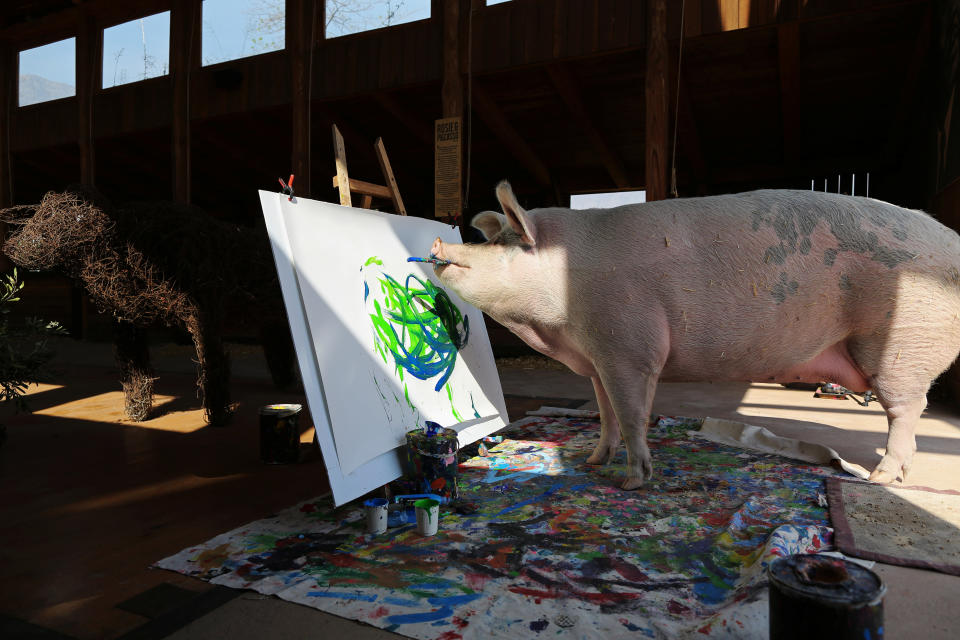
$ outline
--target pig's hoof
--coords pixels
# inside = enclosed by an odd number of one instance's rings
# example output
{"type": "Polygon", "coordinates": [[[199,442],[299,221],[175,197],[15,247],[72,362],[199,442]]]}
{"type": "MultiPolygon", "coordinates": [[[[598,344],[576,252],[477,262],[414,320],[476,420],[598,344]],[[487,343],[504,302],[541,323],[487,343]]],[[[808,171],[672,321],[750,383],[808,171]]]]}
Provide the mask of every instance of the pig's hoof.
{"type": "Polygon", "coordinates": [[[621,489],[626,490],[633,490],[642,487],[645,481],[644,477],[627,477],[621,484],[621,489]]]}
{"type": "Polygon", "coordinates": [[[586,459],[586,464],[591,465],[604,465],[610,462],[614,457],[616,453],[616,446],[611,447],[602,445],[597,446],[592,454],[586,459]]]}
{"type": "Polygon", "coordinates": [[[885,456],[870,475],[868,479],[872,482],[883,484],[893,483],[899,477],[905,478],[906,472],[903,465],[898,461],[885,456]]]}

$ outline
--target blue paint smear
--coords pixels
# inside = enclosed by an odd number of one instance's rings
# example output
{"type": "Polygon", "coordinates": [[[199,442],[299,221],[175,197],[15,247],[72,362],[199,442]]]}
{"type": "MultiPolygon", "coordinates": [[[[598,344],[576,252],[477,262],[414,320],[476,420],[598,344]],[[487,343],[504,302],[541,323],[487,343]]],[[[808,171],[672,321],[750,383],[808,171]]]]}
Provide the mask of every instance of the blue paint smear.
{"type": "Polygon", "coordinates": [[[396,597],[384,597],[382,600],[383,603],[400,606],[405,606],[409,607],[414,606],[419,606],[422,604],[420,600],[416,599],[412,599],[396,597]]]}
{"type": "Polygon", "coordinates": [[[367,595],[347,592],[325,591],[311,591],[306,594],[311,597],[318,597],[339,599],[360,601],[369,602],[374,602],[378,597],[376,594],[372,595],[367,595]]]}
{"type": "Polygon", "coordinates": [[[557,483],[552,486],[544,493],[520,502],[505,508],[496,515],[501,515],[511,511],[539,501],[554,494],[563,487],[563,483],[557,483]]]}
{"type": "Polygon", "coordinates": [[[463,605],[482,597],[482,593],[475,593],[473,594],[468,594],[453,596],[428,598],[428,603],[438,606],[448,606],[453,607],[463,605]]]}
{"type": "Polygon", "coordinates": [[[386,621],[392,624],[411,624],[427,622],[431,622],[452,616],[454,611],[448,605],[434,611],[412,614],[405,614],[389,616],[386,621]]]}
{"type": "Polygon", "coordinates": [[[409,588],[415,589],[436,590],[442,590],[458,586],[454,583],[449,581],[441,581],[443,582],[421,583],[412,584],[409,588]]]}
{"type": "Polygon", "coordinates": [[[729,593],[728,589],[718,587],[708,581],[700,582],[694,584],[693,590],[700,601],[706,604],[718,604],[722,602],[729,593]]]}

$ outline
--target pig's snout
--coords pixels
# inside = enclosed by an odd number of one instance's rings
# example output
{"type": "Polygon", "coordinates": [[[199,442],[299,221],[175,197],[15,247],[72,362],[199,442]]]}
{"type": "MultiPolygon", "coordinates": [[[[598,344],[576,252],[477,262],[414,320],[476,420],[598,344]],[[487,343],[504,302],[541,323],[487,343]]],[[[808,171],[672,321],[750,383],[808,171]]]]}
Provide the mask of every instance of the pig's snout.
{"type": "Polygon", "coordinates": [[[431,255],[438,257],[442,257],[441,253],[443,244],[441,238],[437,237],[434,241],[430,251],[431,255]]]}

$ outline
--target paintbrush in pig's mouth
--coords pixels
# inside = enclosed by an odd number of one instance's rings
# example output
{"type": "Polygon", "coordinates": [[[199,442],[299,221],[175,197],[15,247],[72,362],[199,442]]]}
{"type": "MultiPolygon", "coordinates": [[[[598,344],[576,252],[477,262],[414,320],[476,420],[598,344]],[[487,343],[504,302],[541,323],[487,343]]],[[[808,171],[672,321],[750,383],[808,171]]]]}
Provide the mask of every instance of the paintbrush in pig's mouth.
{"type": "Polygon", "coordinates": [[[414,262],[431,263],[439,266],[452,264],[450,261],[439,258],[436,255],[432,254],[428,258],[414,257],[410,257],[406,260],[409,262],[414,262]]]}

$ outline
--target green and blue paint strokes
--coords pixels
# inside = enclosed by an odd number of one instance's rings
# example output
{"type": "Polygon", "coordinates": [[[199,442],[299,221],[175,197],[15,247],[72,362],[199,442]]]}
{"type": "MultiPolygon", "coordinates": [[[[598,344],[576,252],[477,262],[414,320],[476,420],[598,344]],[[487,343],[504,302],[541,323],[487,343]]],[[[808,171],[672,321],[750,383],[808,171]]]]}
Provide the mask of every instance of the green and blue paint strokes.
{"type": "Polygon", "coordinates": [[[372,255],[364,264],[362,271],[374,266],[379,267],[363,277],[363,299],[372,326],[374,350],[385,363],[393,366],[396,377],[403,386],[404,401],[415,414],[420,414],[410,396],[410,390],[405,377],[409,375],[419,380],[435,382],[433,388],[435,392],[446,391],[453,419],[462,420],[456,408],[449,382],[456,365],[459,351],[466,346],[469,338],[469,320],[452,301],[447,293],[428,279],[423,279],[412,273],[398,278],[386,272],[380,259],[372,255]]]}

